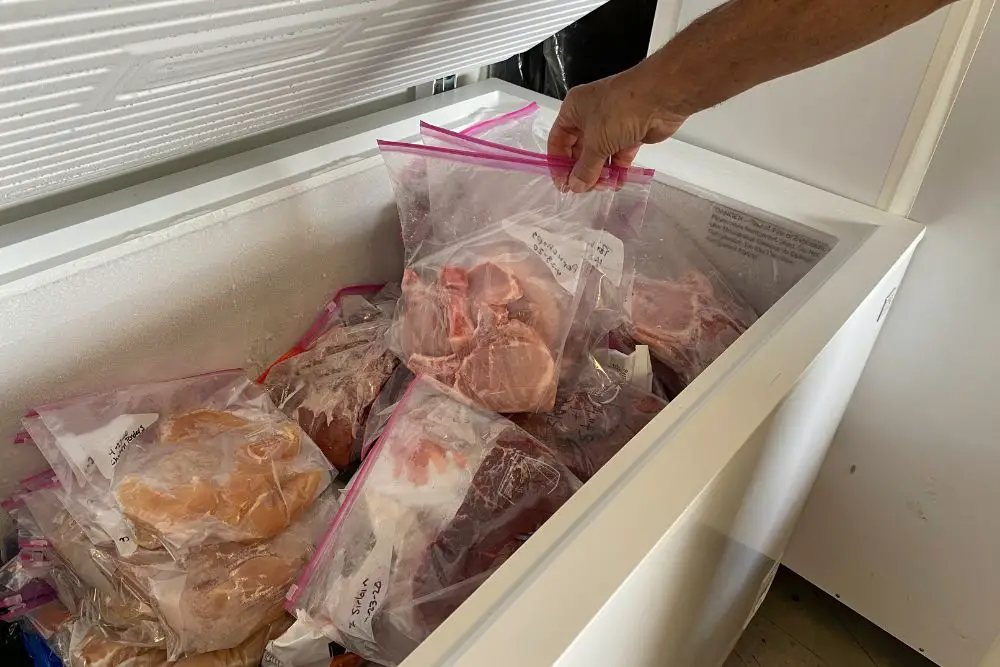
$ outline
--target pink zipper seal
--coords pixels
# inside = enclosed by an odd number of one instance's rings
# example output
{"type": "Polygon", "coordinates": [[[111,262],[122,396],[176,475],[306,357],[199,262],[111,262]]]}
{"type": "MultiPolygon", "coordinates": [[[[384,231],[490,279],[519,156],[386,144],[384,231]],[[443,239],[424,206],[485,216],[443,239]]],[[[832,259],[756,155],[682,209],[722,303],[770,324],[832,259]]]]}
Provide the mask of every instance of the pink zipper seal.
{"type": "Polygon", "coordinates": [[[511,122],[532,114],[538,111],[539,106],[536,102],[532,102],[524,107],[498,116],[481,121],[470,126],[460,132],[464,135],[473,135],[481,133],[495,126],[511,122]]]}

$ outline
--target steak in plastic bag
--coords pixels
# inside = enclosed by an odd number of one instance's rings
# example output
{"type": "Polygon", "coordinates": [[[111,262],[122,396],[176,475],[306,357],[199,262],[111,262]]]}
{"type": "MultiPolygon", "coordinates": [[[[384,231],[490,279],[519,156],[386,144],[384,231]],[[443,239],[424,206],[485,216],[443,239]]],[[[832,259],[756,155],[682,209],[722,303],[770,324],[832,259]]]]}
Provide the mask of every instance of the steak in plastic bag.
{"type": "Polygon", "coordinates": [[[608,363],[611,359],[606,350],[593,357],[591,367],[577,376],[577,381],[571,386],[560,388],[553,411],[541,414],[521,414],[511,416],[512,421],[546,445],[557,459],[584,483],[609,461],[666,406],[666,402],[644,388],[651,378],[648,368],[649,354],[645,353],[646,377],[631,377],[631,369],[644,366],[622,355],[621,370],[608,363]]]}
{"type": "Polygon", "coordinates": [[[285,357],[270,368],[262,380],[281,410],[297,421],[336,468],[346,469],[360,461],[364,423],[370,406],[398,363],[386,345],[385,335],[390,323],[395,300],[376,294],[370,303],[359,295],[351,295],[344,299],[347,312],[340,308],[343,290],[334,299],[339,315],[336,321],[317,334],[315,325],[309,334],[313,337],[305,345],[300,341],[301,351],[285,357]]]}
{"type": "Polygon", "coordinates": [[[465,399],[425,375],[414,380],[383,434],[360,470],[315,556],[291,594],[288,609],[306,616],[328,636],[362,657],[386,665],[397,665],[452,612],[580,487],[580,481],[541,444],[508,420],[470,405],[465,399]]]}
{"type": "MultiPolygon", "coordinates": [[[[626,321],[641,236],[641,229],[654,173],[651,169],[610,167],[609,171],[615,182],[611,204],[602,232],[592,233],[588,258],[594,269],[587,273],[578,310],[567,339],[567,350],[563,356],[565,371],[575,366],[600,339],[626,321]]],[[[520,111],[500,117],[476,135],[468,131],[458,133],[423,122],[421,126],[421,137],[427,145],[500,155],[511,155],[553,161],[557,159],[530,150],[488,141],[483,137],[495,133],[517,145],[531,146],[532,129],[530,123],[523,122],[537,117],[537,106],[528,106],[520,111]]]]}

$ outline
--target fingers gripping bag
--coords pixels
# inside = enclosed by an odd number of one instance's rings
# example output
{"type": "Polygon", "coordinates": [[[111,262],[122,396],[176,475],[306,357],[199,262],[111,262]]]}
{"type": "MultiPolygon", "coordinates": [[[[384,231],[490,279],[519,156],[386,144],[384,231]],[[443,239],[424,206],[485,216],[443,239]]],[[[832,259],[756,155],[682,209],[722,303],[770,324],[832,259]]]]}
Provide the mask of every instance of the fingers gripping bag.
{"type": "Polygon", "coordinates": [[[630,319],[623,330],[627,338],[637,343],[648,345],[653,356],[665,365],[674,377],[668,384],[674,396],[692,381],[757,319],[756,313],[726,282],[720,273],[672,217],[669,210],[657,197],[658,189],[654,187],[641,236],[640,251],[637,258],[637,275],[632,289],[630,319]]]}
{"type": "Polygon", "coordinates": [[[281,533],[330,483],[332,471],[324,456],[300,428],[274,406],[264,389],[249,381],[242,371],[226,371],[185,379],[141,385],[90,395],[38,408],[36,417],[23,420],[33,439],[59,451],[74,472],[70,484],[77,484],[88,492],[71,494],[72,498],[103,499],[102,509],[112,508],[128,521],[107,531],[121,553],[164,546],[175,552],[206,543],[265,539],[281,533]]]}
{"type": "Polygon", "coordinates": [[[387,141],[380,141],[379,146],[392,183],[399,211],[406,262],[410,263],[419,254],[428,254],[449,244],[469,233],[514,214],[533,211],[541,215],[567,214],[590,228],[599,220],[602,226],[612,196],[608,191],[617,180],[610,170],[605,170],[599,182],[600,189],[580,195],[562,191],[554,181],[565,183],[572,166],[562,159],[517,154],[493,155],[485,152],[387,141]]]}
{"type": "Polygon", "coordinates": [[[284,357],[271,367],[260,379],[282,411],[297,421],[336,468],[344,470],[360,462],[363,430],[369,408],[398,362],[386,345],[385,336],[390,324],[395,299],[380,292],[368,300],[358,294],[345,294],[343,289],[334,299],[337,321],[329,326],[322,327],[323,318],[329,319],[330,307],[324,308],[324,314],[299,345],[300,351],[284,357]]]}
{"type": "MultiPolygon", "coordinates": [[[[644,216],[654,173],[652,169],[609,167],[610,172],[615,181],[614,192],[604,229],[591,234],[588,258],[596,270],[588,272],[579,309],[568,339],[569,354],[563,356],[573,366],[607,334],[625,322],[635,274],[635,267],[644,216]]],[[[559,159],[485,140],[479,137],[456,132],[421,122],[421,137],[430,146],[448,147],[494,154],[520,155],[552,162],[559,159]]],[[[572,168],[572,161],[564,161],[565,167],[572,168]]],[[[497,127],[506,127],[502,122],[497,127]]]]}
{"type": "Polygon", "coordinates": [[[450,614],[580,487],[580,481],[541,444],[503,417],[472,406],[466,399],[427,376],[419,376],[410,386],[385,431],[360,470],[314,558],[291,593],[288,608],[352,652],[380,664],[397,665],[450,614]]]}

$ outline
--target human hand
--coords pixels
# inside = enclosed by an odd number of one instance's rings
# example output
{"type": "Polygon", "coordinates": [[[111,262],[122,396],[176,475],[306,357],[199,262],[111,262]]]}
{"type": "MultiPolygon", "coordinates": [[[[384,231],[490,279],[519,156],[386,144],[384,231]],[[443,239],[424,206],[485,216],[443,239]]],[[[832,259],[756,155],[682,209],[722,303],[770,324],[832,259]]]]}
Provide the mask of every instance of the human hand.
{"type": "Polygon", "coordinates": [[[569,178],[568,187],[572,192],[585,192],[595,185],[608,161],[617,166],[630,166],[642,144],[660,142],[672,136],[687,118],[687,114],[670,110],[658,103],[638,68],[572,89],[563,103],[548,138],[548,154],[575,159],[576,163],[569,178]]]}

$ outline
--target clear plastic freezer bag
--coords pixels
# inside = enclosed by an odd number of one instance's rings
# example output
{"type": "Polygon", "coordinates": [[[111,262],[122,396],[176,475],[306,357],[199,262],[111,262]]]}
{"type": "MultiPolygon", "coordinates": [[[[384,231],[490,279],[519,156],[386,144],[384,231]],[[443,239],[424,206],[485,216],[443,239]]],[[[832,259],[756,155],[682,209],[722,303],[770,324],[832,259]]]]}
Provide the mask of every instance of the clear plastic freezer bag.
{"type": "Polygon", "coordinates": [[[141,551],[123,558],[111,549],[93,547],[92,555],[96,563],[118,587],[133,591],[150,606],[166,631],[164,646],[171,661],[183,656],[235,648],[243,643],[261,628],[284,616],[284,596],[312,555],[316,544],[335,513],[337,504],[331,491],[324,494],[300,519],[274,538],[249,544],[230,543],[209,545],[190,550],[177,560],[164,551],[141,551]]]}
{"type": "MultiPolygon", "coordinates": [[[[577,312],[586,314],[579,328],[586,331],[604,280],[619,286],[624,283],[624,244],[621,238],[606,231],[614,194],[612,190],[575,195],[561,192],[553,185],[552,174],[572,166],[556,162],[382,142],[387,165],[396,159],[422,159],[431,182],[433,210],[427,219],[431,225],[404,272],[403,292],[390,335],[390,346],[414,373],[427,373],[497,412],[529,412],[551,410],[568,336],[577,329],[577,312]]],[[[399,199],[401,217],[405,222],[404,198],[399,199]]],[[[572,339],[589,338],[581,333],[572,339]]]]}
{"type": "Polygon", "coordinates": [[[185,379],[135,386],[90,395],[39,408],[35,417],[25,418],[24,424],[44,452],[54,452],[53,467],[59,474],[58,464],[67,463],[74,475],[62,481],[71,501],[84,501],[80,514],[94,513],[94,522],[104,529],[121,552],[164,546],[176,552],[205,543],[266,539],[280,533],[330,484],[332,469],[324,456],[302,429],[274,406],[264,389],[249,381],[242,371],[226,371],[185,379]],[[115,525],[115,512],[129,520],[115,525]]]}
{"type": "Polygon", "coordinates": [[[360,462],[365,421],[369,408],[398,363],[396,358],[388,349],[385,339],[398,293],[398,285],[365,297],[356,291],[340,290],[304,339],[260,378],[280,409],[299,423],[335,467],[343,471],[360,462]]]}
{"type": "Polygon", "coordinates": [[[548,447],[552,454],[580,480],[586,482],[607,463],[666,406],[667,402],[650,393],[651,373],[648,350],[640,346],[641,350],[629,356],[609,350],[596,350],[583,370],[578,372],[572,385],[560,387],[554,409],[549,413],[512,415],[511,420],[548,447]]]}
{"type": "Polygon", "coordinates": [[[386,665],[398,664],[478,587],[498,567],[580,487],[581,482],[540,443],[506,419],[470,405],[465,399],[427,376],[420,376],[411,384],[384,433],[362,467],[315,556],[291,594],[287,608],[317,625],[331,638],[367,659],[386,665]]]}
{"type": "Polygon", "coordinates": [[[631,294],[630,318],[622,332],[631,342],[648,345],[654,357],[665,365],[670,377],[665,381],[672,395],[676,395],[705,369],[757,319],[757,314],[726,281],[695,243],[672,218],[669,210],[650,205],[642,229],[636,266],[636,275],[631,294]]]}
{"type": "MultiPolygon", "coordinates": [[[[575,363],[603,337],[626,321],[638,254],[640,250],[642,226],[655,170],[636,167],[628,168],[608,167],[610,175],[615,182],[613,195],[603,233],[593,235],[590,256],[597,270],[589,272],[576,318],[567,342],[571,352],[566,358],[575,363]],[[621,254],[614,253],[621,241],[621,254]]],[[[421,137],[426,145],[500,155],[511,155],[558,162],[558,158],[486,140],[483,136],[455,132],[421,121],[421,137]]],[[[501,116],[494,125],[487,126],[488,130],[510,129],[509,124],[534,115],[526,112],[522,117],[514,113],[513,121],[501,116]]],[[[572,161],[563,161],[565,168],[572,168],[572,161]]],[[[516,138],[519,132],[513,131],[507,136],[516,138]]]]}
{"type": "Polygon", "coordinates": [[[542,217],[562,215],[587,228],[601,230],[610,207],[612,191],[618,177],[607,168],[599,181],[600,189],[582,194],[566,193],[557,183],[565,183],[573,165],[566,160],[518,155],[502,155],[483,152],[387,141],[380,141],[379,146],[392,182],[399,212],[406,261],[440,250],[468,234],[517,214],[532,212],[542,217]]]}
{"type": "Polygon", "coordinates": [[[460,134],[506,145],[510,147],[542,154],[547,153],[547,142],[550,125],[543,120],[537,103],[532,102],[524,106],[506,113],[500,113],[473,123],[461,130],[460,134]]]}

